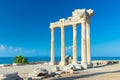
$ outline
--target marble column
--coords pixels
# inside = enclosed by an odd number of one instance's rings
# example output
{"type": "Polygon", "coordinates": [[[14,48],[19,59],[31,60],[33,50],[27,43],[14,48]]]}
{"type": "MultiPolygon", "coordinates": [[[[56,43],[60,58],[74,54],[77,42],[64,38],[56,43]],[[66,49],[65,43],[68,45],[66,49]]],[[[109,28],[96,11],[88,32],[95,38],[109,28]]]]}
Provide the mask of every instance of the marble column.
{"type": "Polygon", "coordinates": [[[66,65],[65,58],[65,51],[66,53],[65,48],[65,37],[64,26],[62,26],[61,29],[61,60],[60,65],[66,65]]]}
{"type": "Polygon", "coordinates": [[[85,35],[86,29],[86,23],[84,22],[80,25],[82,25],[81,34],[82,37],[81,40],[82,38],[81,43],[81,60],[82,58],[81,63],[84,69],[87,69],[87,60],[86,47],[86,33],[85,35]]]}
{"type": "Polygon", "coordinates": [[[91,52],[90,39],[90,23],[87,22],[86,25],[86,38],[87,42],[86,40],[87,44],[87,61],[88,67],[92,67],[91,56],[91,52]]]}
{"type": "Polygon", "coordinates": [[[55,61],[54,52],[54,28],[51,28],[51,60],[50,64],[53,65],[54,65],[55,61]]]}
{"type": "Polygon", "coordinates": [[[75,23],[73,26],[73,64],[77,64],[77,25],[75,23]]]}

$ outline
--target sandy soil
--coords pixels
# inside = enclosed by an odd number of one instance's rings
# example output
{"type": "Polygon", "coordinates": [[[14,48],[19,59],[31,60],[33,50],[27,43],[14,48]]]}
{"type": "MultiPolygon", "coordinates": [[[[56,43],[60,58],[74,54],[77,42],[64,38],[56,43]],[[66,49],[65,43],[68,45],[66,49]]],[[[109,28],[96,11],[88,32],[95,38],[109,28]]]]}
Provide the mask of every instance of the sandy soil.
{"type": "MultiPolygon", "coordinates": [[[[114,65],[105,66],[103,67],[93,68],[85,70],[76,71],[75,74],[70,74],[66,73],[61,75],[63,77],[57,78],[52,77],[48,79],[48,78],[44,80],[51,80],[49,79],[56,80],[120,80],[120,64],[116,64],[114,65]]],[[[20,76],[21,77],[25,79],[23,80],[27,80],[28,74],[32,72],[33,69],[39,67],[43,67],[49,70],[50,70],[55,66],[51,66],[38,64],[39,65],[30,65],[18,66],[4,67],[0,67],[0,73],[7,72],[18,72],[20,76]]],[[[63,66],[60,67],[63,68],[63,66]]]]}

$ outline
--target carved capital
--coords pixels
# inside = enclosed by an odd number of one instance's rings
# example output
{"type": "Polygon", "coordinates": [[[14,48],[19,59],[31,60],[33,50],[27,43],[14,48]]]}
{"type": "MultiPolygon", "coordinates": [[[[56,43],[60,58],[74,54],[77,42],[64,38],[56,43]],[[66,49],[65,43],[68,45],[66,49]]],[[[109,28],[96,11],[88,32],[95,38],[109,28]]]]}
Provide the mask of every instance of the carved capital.
{"type": "Polygon", "coordinates": [[[88,9],[87,12],[88,13],[90,17],[94,15],[94,10],[90,9],[88,9]]]}
{"type": "Polygon", "coordinates": [[[90,17],[94,15],[94,11],[90,9],[89,10],[81,9],[76,9],[72,14],[72,18],[75,20],[88,21],[90,20],[88,19],[92,18],[90,17]]]}

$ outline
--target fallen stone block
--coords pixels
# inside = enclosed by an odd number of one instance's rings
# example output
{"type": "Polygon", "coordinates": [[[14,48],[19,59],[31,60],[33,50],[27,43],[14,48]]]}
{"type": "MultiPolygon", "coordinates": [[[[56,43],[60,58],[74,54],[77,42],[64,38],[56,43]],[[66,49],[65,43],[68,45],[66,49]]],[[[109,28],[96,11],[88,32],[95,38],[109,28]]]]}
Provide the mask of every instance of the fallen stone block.
{"type": "Polygon", "coordinates": [[[55,72],[60,71],[60,68],[57,66],[55,66],[52,71],[55,72]]]}
{"type": "Polygon", "coordinates": [[[10,72],[6,73],[1,73],[0,76],[0,80],[20,80],[20,77],[18,76],[18,72],[10,72]]]}
{"type": "Polygon", "coordinates": [[[8,78],[18,76],[18,72],[9,72],[7,73],[2,73],[1,72],[0,77],[10,77],[8,78]]]}
{"type": "Polygon", "coordinates": [[[82,68],[81,64],[72,64],[75,66],[75,70],[82,70],[82,68]]]}
{"type": "Polygon", "coordinates": [[[33,79],[34,80],[40,80],[48,76],[48,71],[46,69],[42,68],[38,68],[34,69],[32,73],[30,73],[28,77],[33,79]]]}
{"type": "Polygon", "coordinates": [[[48,75],[51,76],[55,76],[57,74],[54,72],[49,72],[48,75]]]}
{"type": "Polygon", "coordinates": [[[59,75],[65,73],[65,71],[57,71],[59,72],[54,72],[59,75]]]}
{"type": "Polygon", "coordinates": [[[72,64],[70,64],[66,66],[65,67],[63,70],[64,71],[76,70],[75,66],[72,64]]]}

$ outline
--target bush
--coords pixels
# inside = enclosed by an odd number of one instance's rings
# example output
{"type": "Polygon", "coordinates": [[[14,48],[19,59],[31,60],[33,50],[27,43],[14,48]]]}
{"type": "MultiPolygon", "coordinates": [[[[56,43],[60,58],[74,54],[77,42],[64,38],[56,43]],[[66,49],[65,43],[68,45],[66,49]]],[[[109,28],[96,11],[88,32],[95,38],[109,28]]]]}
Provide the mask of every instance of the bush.
{"type": "Polygon", "coordinates": [[[14,62],[15,63],[20,63],[27,64],[28,62],[27,58],[23,57],[25,56],[20,55],[18,56],[16,56],[14,62]]]}

